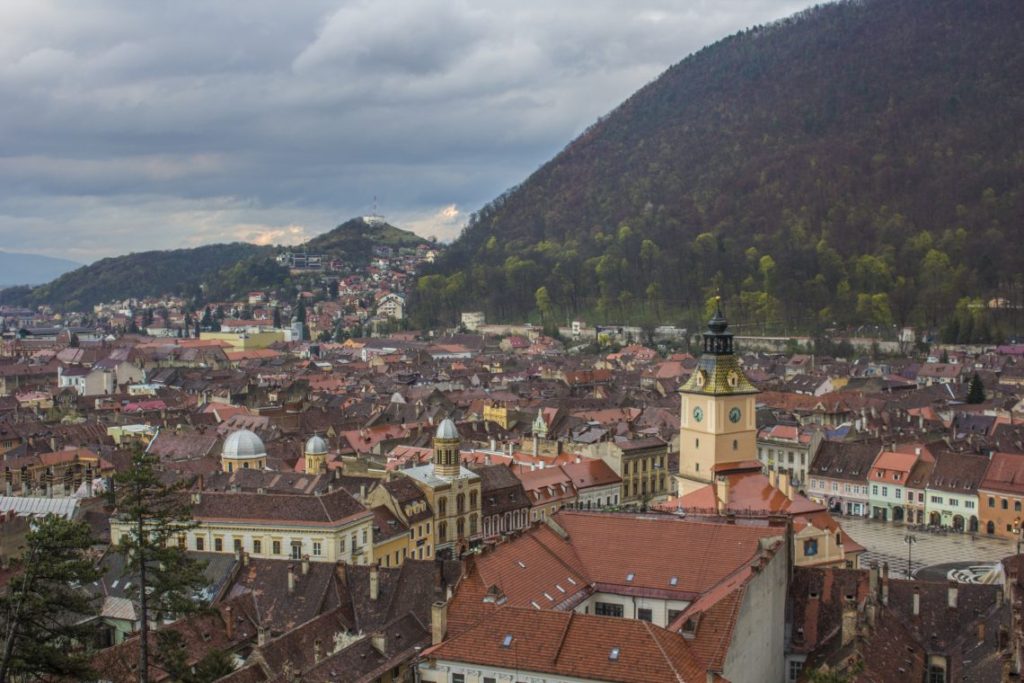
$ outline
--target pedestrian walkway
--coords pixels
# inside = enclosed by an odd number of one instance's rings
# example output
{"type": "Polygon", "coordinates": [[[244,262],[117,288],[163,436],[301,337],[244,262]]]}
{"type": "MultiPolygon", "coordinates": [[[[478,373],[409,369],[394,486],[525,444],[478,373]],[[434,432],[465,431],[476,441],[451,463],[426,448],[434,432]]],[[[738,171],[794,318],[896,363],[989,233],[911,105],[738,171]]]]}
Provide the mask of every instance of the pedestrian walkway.
{"type": "Polygon", "coordinates": [[[854,517],[836,517],[844,530],[858,543],[867,549],[861,557],[861,567],[870,567],[872,562],[888,562],[892,576],[907,577],[908,557],[908,544],[904,538],[910,534],[916,539],[912,548],[912,571],[916,572],[923,567],[948,563],[994,563],[1016,552],[1016,543],[1003,539],[979,536],[972,540],[970,534],[961,534],[950,531],[947,535],[938,535],[927,532],[914,532],[901,525],[854,517]]]}

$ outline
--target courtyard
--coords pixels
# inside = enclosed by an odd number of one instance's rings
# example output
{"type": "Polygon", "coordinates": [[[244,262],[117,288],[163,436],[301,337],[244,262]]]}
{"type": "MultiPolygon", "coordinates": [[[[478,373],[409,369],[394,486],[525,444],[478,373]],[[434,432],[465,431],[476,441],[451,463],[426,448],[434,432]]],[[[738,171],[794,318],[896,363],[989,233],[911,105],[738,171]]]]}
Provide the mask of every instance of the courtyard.
{"type": "MultiPolygon", "coordinates": [[[[916,574],[919,570],[936,565],[963,566],[991,565],[1017,551],[1016,543],[1008,540],[976,535],[973,541],[970,535],[950,531],[947,535],[939,535],[927,532],[913,532],[901,525],[856,517],[838,517],[837,519],[848,534],[858,543],[867,549],[861,556],[861,567],[869,567],[876,561],[879,565],[888,561],[891,576],[903,578],[907,577],[908,545],[904,537],[911,533],[916,539],[912,549],[912,571],[916,574]]],[[[926,572],[928,579],[942,578],[935,572],[926,572]]]]}

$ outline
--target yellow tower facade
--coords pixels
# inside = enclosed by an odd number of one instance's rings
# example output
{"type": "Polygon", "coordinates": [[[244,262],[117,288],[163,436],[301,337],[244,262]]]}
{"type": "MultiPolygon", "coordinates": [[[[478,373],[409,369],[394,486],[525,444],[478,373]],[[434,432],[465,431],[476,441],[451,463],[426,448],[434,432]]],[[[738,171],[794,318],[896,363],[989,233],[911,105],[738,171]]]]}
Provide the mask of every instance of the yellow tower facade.
{"type": "Polygon", "coordinates": [[[313,435],[306,443],[304,447],[304,472],[311,474],[316,474],[325,470],[328,447],[327,441],[318,435],[313,435]]]}
{"type": "Polygon", "coordinates": [[[703,334],[703,350],[693,374],[681,388],[680,453],[678,479],[678,494],[682,496],[713,482],[716,468],[724,464],[756,460],[756,389],[745,375],[734,352],[733,335],[727,331],[728,324],[719,307],[709,323],[709,330],[703,334]]]}
{"type": "Polygon", "coordinates": [[[460,451],[460,437],[454,423],[446,417],[437,428],[433,442],[434,450],[433,469],[436,476],[444,478],[454,478],[459,476],[461,468],[460,451]]]}

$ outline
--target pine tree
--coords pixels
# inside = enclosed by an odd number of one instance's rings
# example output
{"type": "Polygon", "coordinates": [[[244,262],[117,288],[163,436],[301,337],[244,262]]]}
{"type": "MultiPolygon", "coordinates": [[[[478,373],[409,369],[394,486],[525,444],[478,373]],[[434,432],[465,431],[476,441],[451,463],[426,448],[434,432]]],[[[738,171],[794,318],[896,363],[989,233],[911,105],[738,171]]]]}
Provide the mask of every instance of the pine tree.
{"type": "Polygon", "coordinates": [[[966,400],[967,404],[978,404],[983,403],[986,399],[986,397],[984,385],[977,372],[974,374],[970,383],[966,400]]]}
{"type": "Polygon", "coordinates": [[[3,635],[3,649],[0,661],[0,683],[15,679],[55,676],[84,680],[92,678],[88,653],[77,645],[88,639],[89,627],[83,623],[97,612],[95,601],[81,587],[98,579],[100,573],[86,554],[93,541],[89,527],[84,523],[50,515],[37,521],[27,535],[21,573],[12,578],[7,590],[0,597],[0,628],[3,635]]]}
{"type": "Polygon", "coordinates": [[[129,531],[121,536],[116,550],[124,556],[126,569],[138,577],[130,590],[138,605],[141,625],[139,637],[140,652],[139,683],[147,683],[150,660],[149,623],[205,609],[199,592],[207,585],[203,572],[205,564],[190,557],[178,543],[189,530],[198,526],[192,519],[184,481],[166,485],[155,467],[156,458],[137,448],[133,454],[130,468],[116,475],[117,515],[129,526],[129,531]]]}
{"type": "Polygon", "coordinates": [[[282,329],[282,322],[281,313],[279,307],[275,306],[273,310],[273,327],[276,329],[282,329]]]}

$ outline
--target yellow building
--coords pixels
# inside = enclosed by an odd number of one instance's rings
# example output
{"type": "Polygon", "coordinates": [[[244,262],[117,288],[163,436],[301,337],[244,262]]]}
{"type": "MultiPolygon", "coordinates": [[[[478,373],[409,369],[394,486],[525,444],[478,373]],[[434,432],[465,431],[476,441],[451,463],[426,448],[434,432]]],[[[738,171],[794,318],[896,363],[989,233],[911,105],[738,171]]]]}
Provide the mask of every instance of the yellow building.
{"type": "Polygon", "coordinates": [[[483,409],[483,417],[484,421],[492,422],[499,425],[504,429],[508,430],[511,422],[510,411],[507,406],[497,403],[486,403],[483,409]]]}
{"type": "Polygon", "coordinates": [[[257,469],[261,470],[266,468],[267,455],[265,447],[261,439],[251,431],[243,429],[231,433],[225,440],[222,449],[221,463],[223,472],[231,472],[241,469],[257,469]]]}
{"type": "Polygon", "coordinates": [[[481,483],[479,475],[462,466],[460,462],[459,448],[460,438],[454,423],[448,418],[440,423],[435,434],[433,463],[422,466],[401,470],[400,474],[410,478],[426,497],[429,508],[433,511],[433,538],[434,552],[440,557],[458,557],[471,543],[482,538],[481,515],[481,483]]]}
{"type": "Polygon", "coordinates": [[[719,307],[703,336],[703,352],[690,378],[681,388],[680,454],[677,492],[681,496],[713,483],[715,466],[752,459],[756,453],[756,420],[755,397],[758,392],[745,375],[734,353],[732,333],[726,331],[728,324],[719,307]]]}
{"type": "Polygon", "coordinates": [[[200,332],[200,339],[226,342],[236,351],[259,349],[264,349],[275,343],[285,341],[284,330],[269,330],[251,333],[243,332],[200,332]]]}
{"type": "MultiPolygon", "coordinates": [[[[255,557],[274,559],[307,559],[317,562],[346,562],[356,564],[373,563],[373,514],[346,491],[340,488],[320,495],[193,491],[192,496],[192,518],[199,525],[182,533],[177,540],[180,547],[193,551],[225,553],[245,552],[255,557]]],[[[124,535],[133,533],[133,528],[115,515],[111,520],[111,540],[118,545],[124,535]]]]}
{"type": "MultiPolygon", "coordinates": [[[[374,487],[367,495],[367,504],[376,512],[382,507],[386,509],[409,531],[405,539],[407,546],[402,558],[425,560],[433,559],[435,546],[433,537],[434,515],[426,495],[410,478],[399,475],[374,487]]],[[[393,552],[390,543],[387,550],[393,552]]],[[[380,557],[375,551],[375,557],[380,557]]]]}

